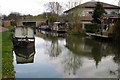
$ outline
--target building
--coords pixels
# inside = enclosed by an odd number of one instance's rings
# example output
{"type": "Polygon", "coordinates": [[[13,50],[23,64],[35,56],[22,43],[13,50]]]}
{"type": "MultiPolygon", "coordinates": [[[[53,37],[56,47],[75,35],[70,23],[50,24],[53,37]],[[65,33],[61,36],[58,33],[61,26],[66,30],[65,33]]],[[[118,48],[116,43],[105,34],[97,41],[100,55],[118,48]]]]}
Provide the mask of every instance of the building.
{"type": "Polygon", "coordinates": [[[41,24],[46,22],[46,20],[40,19],[21,19],[17,22],[17,26],[24,26],[22,25],[29,26],[33,26],[37,27],[41,25],[41,24]]]}
{"type": "MultiPolygon", "coordinates": [[[[98,1],[96,1],[92,0],[92,1],[87,2],[72,8],[64,12],[66,15],[71,14],[72,13],[74,17],[74,13],[77,14],[75,13],[82,15],[81,19],[82,29],[84,29],[85,24],[91,23],[92,17],[93,12],[96,5],[98,1]],[[79,6],[82,6],[83,7],[82,12],[82,14],[78,13],[77,12],[79,10],[75,8],[79,8],[79,6]],[[76,10],[77,10],[77,11],[76,11],[76,10]]],[[[105,10],[109,16],[111,15],[112,16],[114,14],[118,15],[120,10],[120,6],[119,6],[114,5],[102,2],[100,2],[103,6],[105,10]]],[[[119,4],[120,5],[120,1],[119,4]]]]}
{"type": "Polygon", "coordinates": [[[11,21],[9,20],[2,20],[2,25],[6,27],[12,26],[11,25],[11,21]]]}

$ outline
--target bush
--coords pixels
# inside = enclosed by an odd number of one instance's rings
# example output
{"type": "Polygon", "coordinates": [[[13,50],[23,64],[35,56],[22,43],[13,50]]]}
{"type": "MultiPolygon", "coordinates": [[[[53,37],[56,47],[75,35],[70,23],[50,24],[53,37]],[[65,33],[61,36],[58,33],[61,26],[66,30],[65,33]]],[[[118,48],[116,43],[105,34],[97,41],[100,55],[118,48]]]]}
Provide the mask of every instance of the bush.
{"type": "Polygon", "coordinates": [[[98,29],[99,31],[100,25],[96,23],[95,23],[88,23],[90,24],[85,24],[85,28],[86,32],[95,33],[98,29]]]}
{"type": "Polygon", "coordinates": [[[120,18],[118,18],[118,19],[113,27],[113,33],[112,31],[113,36],[116,41],[116,42],[120,42],[120,25],[119,21],[120,23],[120,18]]]}
{"type": "Polygon", "coordinates": [[[13,21],[11,21],[11,25],[14,26],[17,24],[13,21]]]}
{"type": "Polygon", "coordinates": [[[75,30],[71,30],[67,31],[69,34],[79,34],[79,32],[75,30]]]}
{"type": "Polygon", "coordinates": [[[66,32],[71,35],[78,35],[85,36],[85,33],[83,32],[79,32],[75,30],[70,30],[66,32]]]}

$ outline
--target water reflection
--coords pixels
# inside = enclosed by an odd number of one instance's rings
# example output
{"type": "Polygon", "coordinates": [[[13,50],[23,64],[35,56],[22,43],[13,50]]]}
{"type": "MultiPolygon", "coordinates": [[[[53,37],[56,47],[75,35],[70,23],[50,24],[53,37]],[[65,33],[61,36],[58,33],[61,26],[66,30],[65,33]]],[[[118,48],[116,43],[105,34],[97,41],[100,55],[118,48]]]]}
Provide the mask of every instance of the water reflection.
{"type": "Polygon", "coordinates": [[[36,35],[41,37],[42,34],[42,36],[45,40],[49,40],[50,42],[50,46],[45,46],[47,47],[46,50],[46,54],[47,54],[51,57],[58,57],[62,52],[62,47],[63,46],[59,45],[59,41],[61,38],[61,40],[65,38],[67,35],[68,34],[62,34],[64,33],[59,34],[61,33],[49,32],[44,31],[40,31],[37,33],[38,34],[36,35]],[[39,32],[40,32],[40,33],[39,34],[39,32]]]}
{"type": "Polygon", "coordinates": [[[76,73],[80,68],[81,65],[82,67],[82,62],[80,57],[75,54],[71,53],[73,52],[68,51],[67,55],[64,55],[62,62],[62,64],[64,67],[64,72],[68,75],[76,75],[76,73]]]}
{"type": "Polygon", "coordinates": [[[16,55],[16,60],[17,64],[20,64],[33,63],[34,61],[35,48],[34,43],[29,45],[28,45],[24,47],[14,47],[14,51],[16,55]]]}
{"type": "MultiPolygon", "coordinates": [[[[16,57],[17,62],[21,62],[25,57],[22,56],[21,60],[17,59],[18,53],[22,53],[23,56],[27,55],[24,53],[28,53],[27,57],[28,56],[32,55],[31,53],[36,51],[36,54],[35,59],[33,54],[28,62],[32,62],[32,60],[36,61],[32,64],[28,66],[27,65],[19,67],[21,66],[15,64],[14,63],[17,74],[16,72],[16,77],[21,77],[44,78],[62,78],[66,77],[73,78],[73,77],[78,78],[116,78],[120,77],[120,65],[118,68],[118,66],[120,63],[120,49],[119,51],[120,46],[113,45],[112,43],[98,41],[94,40],[79,36],[72,36],[64,34],[59,34],[48,32],[43,32],[39,31],[41,32],[37,32],[35,39],[36,39],[35,47],[33,48],[29,48],[28,51],[24,51],[28,49],[15,49],[16,57]],[[23,72],[21,73],[18,71],[23,70],[27,70],[26,72],[33,69],[34,70],[26,74],[23,72]],[[22,68],[20,67],[24,67],[24,69],[22,68]]],[[[24,61],[22,62],[26,62],[28,61],[24,61]]]]}
{"type": "Polygon", "coordinates": [[[60,33],[47,31],[39,30],[38,32],[37,30],[37,35],[42,34],[45,36],[49,37],[53,37],[51,38],[55,37],[54,38],[62,37],[60,38],[65,38],[67,35],[67,33],[60,33]]]}
{"type": "MultiPolygon", "coordinates": [[[[71,52],[72,50],[72,53],[81,57],[83,56],[93,59],[95,61],[96,67],[96,69],[98,65],[99,66],[100,61],[101,63],[102,58],[112,55],[113,57],[114,55],[113,60],[116,61],[114,62],[118,64],[118,69],[116,70],[109,70],[111,76],[112,75],[113,75],[119,78],[120,78],[120,56],[119,52],[120,54],[120,48],[119,50],[120,46],[118,44],[114,45],[110,43],[104,42],[99,41],[99,42],[94,40],[83,38],[73,36],[69,36],[68,38],[67,36],[66,42],[66,46],[71,52]]],[[[78,60],[75,62],[79,61],[81,60],[78,60]]]]}
{"type": "Polygon", "coordinates": [[[117,75],[119,79],[120,77],[120,44],[118,42],[116,45],[116,43],[111,46],[113,46],[112,51],[113,51],[115,55],[113,59],[115,63],[119,64],[118,65],[118,68],[115,70],[113,71],[112,69],[110,72],[111,75],[117,75]]]}

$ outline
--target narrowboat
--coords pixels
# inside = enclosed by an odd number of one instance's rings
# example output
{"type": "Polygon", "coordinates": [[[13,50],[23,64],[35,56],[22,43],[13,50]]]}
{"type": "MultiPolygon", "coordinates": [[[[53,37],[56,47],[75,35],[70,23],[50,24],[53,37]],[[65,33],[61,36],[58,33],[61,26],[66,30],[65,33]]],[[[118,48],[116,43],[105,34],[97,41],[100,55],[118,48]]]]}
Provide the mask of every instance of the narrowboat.
{"type": "Polygon", "coordinates": [[[66,32],[66,28],[65,23],[58,22],[54,22],[54,24],[52,28],[53,31],[60,33],[65,33],[66,32]]]}
{"type": "Polygon", "coordinates": [[[39,26],[39,28],[40,30],[51,31],[50,27],[47,25],[43,25],[39,26]]]}
{"type": "Polygon", "coordinates": [[[28,47],[32,45],[32,43],[33,45],[35,41],[34,32],[34,28],[33,27],[25,26],[16,26],[18,27],[14,27],[13,40],[13,44],[14,46],[25,47],[27,46],[28,47]]]}

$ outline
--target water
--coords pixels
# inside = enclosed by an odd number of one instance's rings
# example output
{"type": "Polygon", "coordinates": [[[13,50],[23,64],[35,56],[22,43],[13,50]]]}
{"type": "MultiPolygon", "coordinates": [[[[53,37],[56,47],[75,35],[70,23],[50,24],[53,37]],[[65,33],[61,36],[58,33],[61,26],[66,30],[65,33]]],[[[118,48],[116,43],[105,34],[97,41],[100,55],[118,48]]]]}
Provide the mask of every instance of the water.
{"type": "Polygon", "coordinates": [[[15,76],[17,78],[116,78],[120,77],[119,73],[120,67],[118,69],[118,65],[120,64],[120,57],[119,53],[120,53],[119,47],[112,45],[114,44],[99,41],[91,39],[84,37],[76,36],[72,36],[53,34],[47,34],[44,32],[42,33],[38,32],[35,38],[35,45],[29,48],[23,49],[18,48],[13,51],[14,59],[14,70],[16,71],[15,76]]]}

